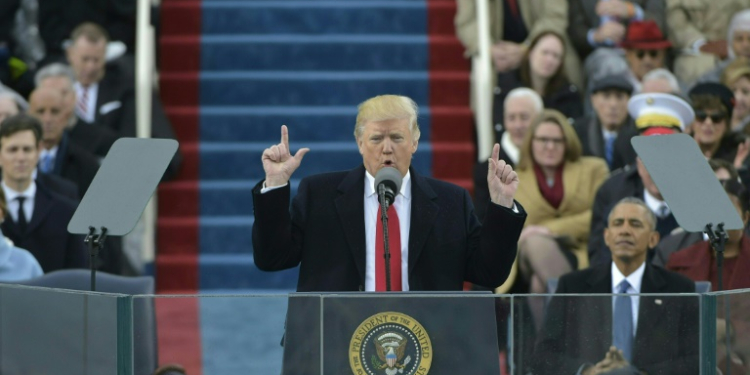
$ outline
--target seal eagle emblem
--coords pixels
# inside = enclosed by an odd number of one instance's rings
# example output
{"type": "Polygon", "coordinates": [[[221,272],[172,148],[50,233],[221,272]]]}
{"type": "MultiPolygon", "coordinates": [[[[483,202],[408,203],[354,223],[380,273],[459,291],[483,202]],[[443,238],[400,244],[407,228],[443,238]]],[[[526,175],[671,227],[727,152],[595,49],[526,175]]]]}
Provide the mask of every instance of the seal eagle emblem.
{"type": "Polygon", "coordinates": [[[353,374],[358,375],[426,375],[430,368],[433,353],[432,346],[428,333],[420,323],[410,316],[396,312],[383,312],[374,315],[363,321],[355,331],[350,344],[349,359],[353,374]]]}

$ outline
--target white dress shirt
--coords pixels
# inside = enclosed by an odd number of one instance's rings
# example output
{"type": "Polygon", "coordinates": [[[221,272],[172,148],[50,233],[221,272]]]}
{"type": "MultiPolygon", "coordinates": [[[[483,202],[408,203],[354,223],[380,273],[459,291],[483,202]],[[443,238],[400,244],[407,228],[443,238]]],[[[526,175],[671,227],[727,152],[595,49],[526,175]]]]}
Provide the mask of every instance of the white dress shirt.
{"type": "MultiPolygon", "coordinates": [[[[364,197],[366,253],[365,291],[375,291],[376,284],[375,279],[375,257],[376,227],[379,220],[377,213],[380,206],[374,184],[374,177],[367,171],[366,176],[364,197]]],[[[394,201],[393,205],[398,216],[400,233],[401,250],[401,261],[402,291],[409,291],[408,266],[408,249],[411,209],[411,185],[410,172],[407,172],[402,181],[401,189],[394,201]]],[[[396,249],[389,249],[392,252],[396,249]]]]}
{"type": "Polygon", "coordinates": [[[646,204],[657,217],[657,218],[662,219],[669,215],[671,211],[665,201],[659,199],[650,194],[647,189],[644,188],[644,201],[646,204]],[[662,207],[664,208],[662,213],[662,207]]]}
{"type": "Polygon", "coordinates": [[[519,161],[520,157],[520,150],[513,142],[510,134],[507,131],[502,134],[501,139],[501,145],[503,149],[510,159],[513,165],[517,165],[519,161]]]}
{"type": "Polygon", "coordinates": [[[23,195],[26,198],[23,205],[24,214],[26,218],[27,223],[30,223],[33,215],[35,194],[37,189],[34,181],[32,181],[28,188],[22,192],[17,192],[6,185],[5,180],[1,183],[5,196],[9,214],[14,222],[18,222],[18,213],[19,203],[16,198],[23,195]]]}
{"type": "MultiPolygon", "coordinates": [[[[630,286],[627,292],[629,294],[637,294],[641,293],[642,280],[645,270],[645,262],[637,269],[632,273],[626,277],[622,274],[615,264],[613,261],[611,266],[612,284],[612,294],[619,294],[619,284],[626,278],[630,286]]],[[[632,306],[633,332],[633,336],[635,336],[637,329],[639,305],[639,296],[631,296],[632,306]]],[[[615,298],[612,298],[613,314],[614,319],[614,308],[615,298]]]]}
{"type": "MultiPolygon", "coordinates": [[[[86,113],[81,113],[77,105],[76,112],[79,117],[84,121],[88,123],[93,123],[95,119],[96,115],[96,106],[98,94],[98,83],[95,83],[88,86],[87,92],[86,113]]],[[[80,83],[77,82],[74,84],[77,96],[77,104],[81,97],[82,98],[84,89],[80,83]]]]}

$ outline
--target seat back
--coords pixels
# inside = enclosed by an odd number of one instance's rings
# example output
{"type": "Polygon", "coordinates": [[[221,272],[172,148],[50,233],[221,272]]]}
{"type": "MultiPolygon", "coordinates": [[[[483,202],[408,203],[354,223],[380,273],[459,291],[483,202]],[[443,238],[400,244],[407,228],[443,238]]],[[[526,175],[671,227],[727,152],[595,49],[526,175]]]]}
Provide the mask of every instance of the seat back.
{"type": "MultiPolygon", "coordinates": [[[[150,298],[139,298],[133,300],[133,308],[132,312],[134,336],[133,340],[134,374],[150,374],[157,368],[158,360],[157,337],[154,301],[150,298]]],[[[90,271],[82,269],[67,269],[55,271],[33,279],[11,282],[14,284],[81,291],[90,291],[90,271]]],[[[155,289],[153,276],[125,277],[97,271],[96,278],[97,292],[134,295],[153,294],[155,289]]],[[[74,337],[79,333],[73,333],[74,337]]]]}

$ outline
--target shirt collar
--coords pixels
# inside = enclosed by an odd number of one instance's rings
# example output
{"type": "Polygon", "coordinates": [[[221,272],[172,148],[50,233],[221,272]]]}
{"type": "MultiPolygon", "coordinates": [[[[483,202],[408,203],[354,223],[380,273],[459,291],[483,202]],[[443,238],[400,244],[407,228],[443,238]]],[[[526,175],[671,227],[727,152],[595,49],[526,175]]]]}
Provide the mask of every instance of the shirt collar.
{"type": "Polygon", "coordinates": [[[510,134],[507,131],[502,134],[501,139],[501,145],[504,151],[514,164],[518,164],[520,156],[520,150],[513,142],[510,134]]]}
{"type": "Polygon", "coordinates": [[[618,287],[622,280],[626,278],[630,286],[630,291],[635,290],[634,293],[639,294],[641,290],[642,279],[645,271],[645,262],[638,268],[632,273],[626,277],[622,274],[615,264],[614,262],[611,263],[612,285],[612,289],[613,293],[619,293],[618,287]]]}
{"type": "Polygon", "coordinates": [[[617,139],[616,138],[619,132],[615,131],[612,131],[605,129],[602,125],[602,134],[604,139],[606,140],[609,138],[617,139]]]}
{"type": "MultiPolygon", "coordinates": [[[[410,171],[407,171],[407,174],[403,177],[401,187],[399,194],[403,196],[406,199],[410,199],[411,188],[410,187],[411,183],[410,178],[410,171]]],[[[366,173],[365,197],[369,197],[376,194],[374,185],[375,179],[367,170],[366,173]]]]}
{"type": "MultiPolygon", "coordinates": [[[[79,82],[75,82],[74,85],[78,95],[80,95],[84,89],[84,88],[79,82]]],[[[93,90],[96,90],[98,87],[98,82],[96,82],[86,87],[86,89],[89,93],[93,90]]]]}
{"type": "Polygon", "coordinates": [[[40,161],[44,156],[49,155],[55,158],[59,148],[59,145],[57,145],[50,149],[42,149],[40,155],[40,161]]]}
{"type": "Polygon", "coordinates": [[[660,210],[661,205],[664,204],[666,205],[666,202],[655,197],[647,190],[649,189],[644,188],[644,201],[651,210],[653,212],[658,214],[660,210]]]}
{"type": "Polygon", "coordinates": [[[36,191],[36,185],[33,179],[30,184],[23,192],[19,192],[9,187],[3,180],[1,184],[6,198],[6,202],[10,202],[19,196],[23,196],[27,198],[34,198],[36,191]]]}

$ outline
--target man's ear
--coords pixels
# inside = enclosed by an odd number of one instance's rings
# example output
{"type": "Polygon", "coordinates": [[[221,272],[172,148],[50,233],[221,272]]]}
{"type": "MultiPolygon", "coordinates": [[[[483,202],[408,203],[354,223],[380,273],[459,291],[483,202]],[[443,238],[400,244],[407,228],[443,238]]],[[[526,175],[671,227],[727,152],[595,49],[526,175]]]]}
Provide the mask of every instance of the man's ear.
{"type": "Polygon", "coordinates": [[[658,244],[660,240],[660,235],[658,231],[652,231],[649,235],[649,249],[655,249],[658,244]]]}

